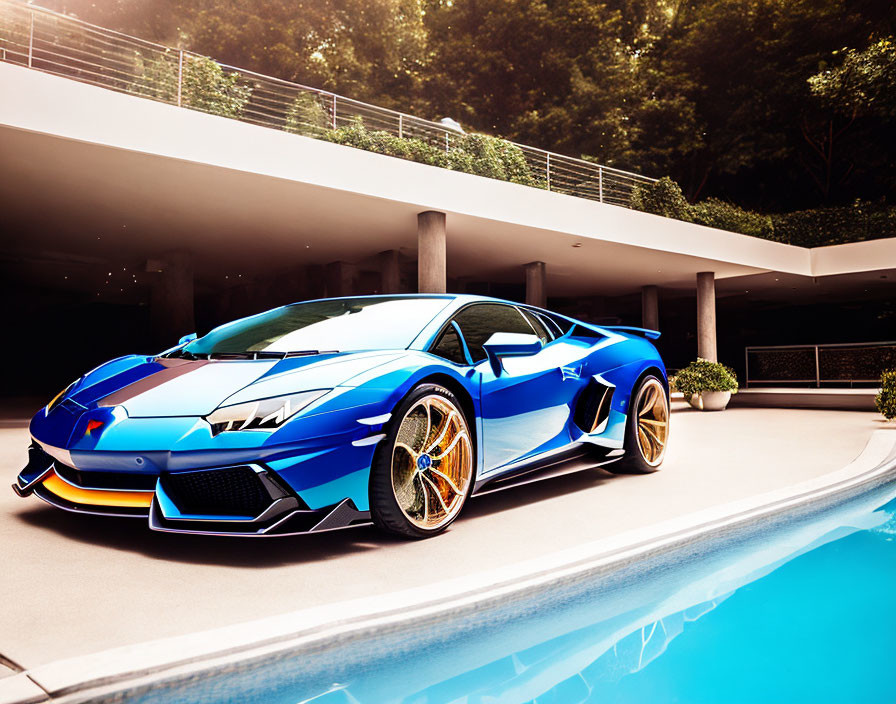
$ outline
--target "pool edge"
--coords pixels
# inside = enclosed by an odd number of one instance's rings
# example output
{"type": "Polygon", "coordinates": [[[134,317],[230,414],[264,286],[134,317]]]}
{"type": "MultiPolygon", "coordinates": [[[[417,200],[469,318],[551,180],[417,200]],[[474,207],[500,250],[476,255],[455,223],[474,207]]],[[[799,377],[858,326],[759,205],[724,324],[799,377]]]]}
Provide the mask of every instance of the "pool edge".
{"type": "Polygon", "coordinates": [[[17,704],[39,700],[40,690],[50,693],[52,701],[74,702],[147,686],[154,682],[213,672],[277,653],[297,654],[346,642],[354,636],[378,630],[405,627],[429,618],[473,610],[497,602],[526,597],[552,584],[604,574],[663,553],[769,517],[779,517],[821,502],[834,502],[896,477],[896,431],[889,429],[874,430],[861,454],[844,467],[804,482],[560,551],[556,554],[452,580],[436,587],[428,586],[302,610],[257,621],[143,643],[52,662],[0,681],[0,703],[17,704]],[[35,683],[29,698],[14,698],[13,680],[35,683]]]}

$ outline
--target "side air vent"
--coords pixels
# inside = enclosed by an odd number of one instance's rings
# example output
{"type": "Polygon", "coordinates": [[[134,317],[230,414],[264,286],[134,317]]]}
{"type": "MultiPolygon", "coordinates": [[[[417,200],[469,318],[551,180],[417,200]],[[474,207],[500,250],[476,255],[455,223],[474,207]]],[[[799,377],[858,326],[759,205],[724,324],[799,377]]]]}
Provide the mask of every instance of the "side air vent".
{"type": "Polygon", "coordinates": [[[581,393],[577,401],[573,418],[575,425],[588,434],[602,431],[604,425],[608,417],[613,394],[614,387],[592,379],[581,393]]]}
{"type": "Polygon", "coordinates": [[[588,339],[604,339],[606,336],[596,331],[579,324],[575,324],[570,334],[571,337],[574,337],[588,339]]]}

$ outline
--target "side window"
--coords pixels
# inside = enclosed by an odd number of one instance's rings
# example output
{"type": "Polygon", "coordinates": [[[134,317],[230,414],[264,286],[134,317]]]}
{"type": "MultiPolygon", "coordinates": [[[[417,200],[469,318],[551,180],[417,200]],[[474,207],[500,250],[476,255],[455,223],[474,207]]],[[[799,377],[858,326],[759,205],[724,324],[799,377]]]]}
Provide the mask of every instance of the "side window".
{"type": "Polygon", "coordinates": [[[573,325],[572,322],[560,316],[551,314],[542,314],[543,319],[551,326],[552,330],[555,328],[560,332],[555,332],[555,335],[559,337],[567,333],[573,325]]]}
{"type": "Polygon", "coordinates": [[[442,333],[437,341],[430,351],[434,354],[455,363],[462,364],[467,364],[467,360],[463,350],[461,341],[453,325],[449,325],[442,333]]]}
{"type": "Polygon", "coordinates": [[[537,315],[526,309],[522,308],[520,309],[524,316],[533,328],[535,332],[545,345],[552,340],[553,336],[548,331],[537,315]]]}
{"type": "Polygon", "coordinates": [[[461,330],[474,363],[478,363],[487,357],[482,345],[496,332],[522,333],[532,335],[533,331],[531,326],[517,309],[511,306],[499,304],[484,303],[471,306],[461,311],[455,318],[461,330]]]}

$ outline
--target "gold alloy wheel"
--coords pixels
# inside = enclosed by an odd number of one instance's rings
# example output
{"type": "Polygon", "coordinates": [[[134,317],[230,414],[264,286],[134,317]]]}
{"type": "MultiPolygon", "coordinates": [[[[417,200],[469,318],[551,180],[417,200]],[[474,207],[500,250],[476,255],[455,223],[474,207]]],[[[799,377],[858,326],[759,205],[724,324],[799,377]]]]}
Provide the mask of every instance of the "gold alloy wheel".
{"type": "Polygon", "coordinates": [[[462,508],[472,476],[472,462],[473,456],[468,429],[462,412],[448,399],[438,395],[430,395],[421,399],[410,408],[401,421],[392,453],[391,474],[393,492],[398,505],[412,524],[427,531],[437,529],[451,521],[462,508]]]}
{"type": "Polygon", "coordinates": [[[638,446],[642,457],[649,466],[656,467],[662,462],[665,452],[668,434],[669,410],[665,389],[659,381],[651,378],[640,388],[636,404],[637,414],[636,418],[638,446]]]}

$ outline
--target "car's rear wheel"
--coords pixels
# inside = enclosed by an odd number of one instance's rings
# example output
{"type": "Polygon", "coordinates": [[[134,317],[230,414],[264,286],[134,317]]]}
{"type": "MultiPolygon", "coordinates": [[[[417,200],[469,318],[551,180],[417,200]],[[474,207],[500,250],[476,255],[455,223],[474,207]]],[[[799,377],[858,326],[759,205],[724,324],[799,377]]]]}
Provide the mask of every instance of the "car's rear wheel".
{"type": "Polygon", "coordinates": [[[386,437],[380,444],[371,469],[370,490],[371,514],[376,525],[392,533],[408,538],[426,538],[444,531],[458,516],[472,488],[474,471],[472,442],[467,419],[459,401],[448,389],[434,384],[422,384],[414,389],[396,408],[387,426],[386,437]]]}
{"type": "Polygon", "coordinates": [[[625,454],[621,460],[605,468],[614,473],[639,474],[656,472],[664,460],[669,432],[669,401],[665,387],[658,377],[647,375],[641,380],[631,396],[625,434],[625,454]]]}

